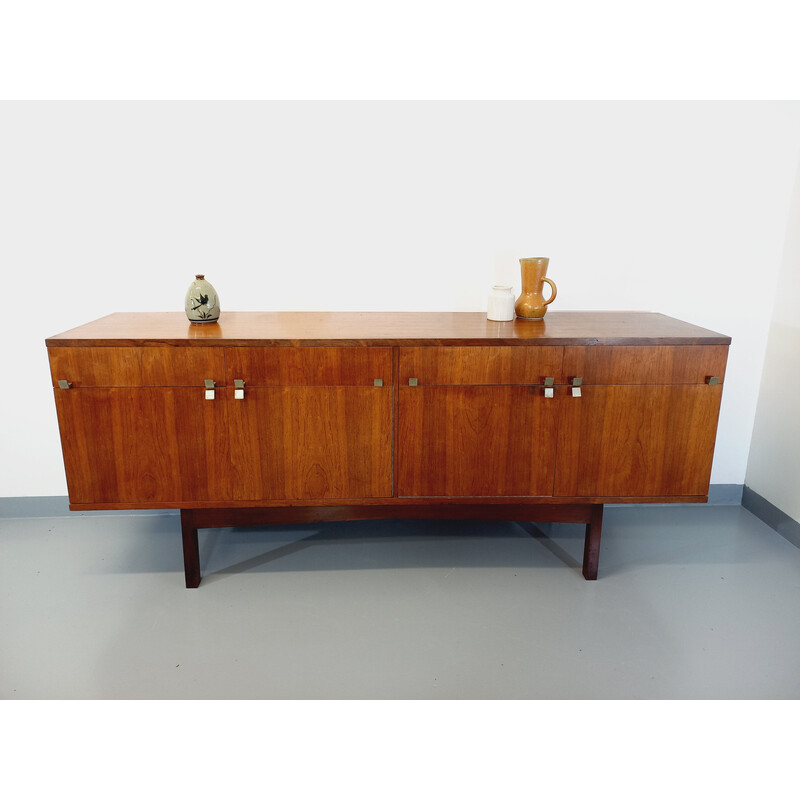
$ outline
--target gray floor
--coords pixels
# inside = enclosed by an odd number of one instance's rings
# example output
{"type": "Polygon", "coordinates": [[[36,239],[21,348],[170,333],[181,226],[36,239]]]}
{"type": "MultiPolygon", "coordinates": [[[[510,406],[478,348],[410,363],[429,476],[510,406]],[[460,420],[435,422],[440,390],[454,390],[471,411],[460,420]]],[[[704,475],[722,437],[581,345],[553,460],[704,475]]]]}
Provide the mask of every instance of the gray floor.
{"type": "Polygon", "coordinates": [[[577,698],[800,698],[800,551],[740,506],[608,507],[597,582],[585,582],[580,575],[583,525],[555,525],[545,538],[532,538],[515,523],[390,521],[200,531],[203,584],[196,590],[184,589],[178,518],[171,515],[0,519],[0,698],[292,698],[577,698]]]}

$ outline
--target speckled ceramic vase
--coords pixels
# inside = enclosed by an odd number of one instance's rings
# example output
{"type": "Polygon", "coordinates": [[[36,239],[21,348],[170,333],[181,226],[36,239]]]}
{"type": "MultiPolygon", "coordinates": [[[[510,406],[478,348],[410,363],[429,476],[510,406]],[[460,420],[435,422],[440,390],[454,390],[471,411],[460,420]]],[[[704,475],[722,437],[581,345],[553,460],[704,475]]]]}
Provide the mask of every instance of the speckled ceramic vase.
{"type": "Polygon", "coordinates": [[[188,289],[185,299],[185,309],[187,316],[191,323],[200,324],[217,322],[220,315],[220,308],[218,296],[213,286],[204,279],[204,275],[198,274],[188,289]]]}
{"type": "Polygon", "coordinates": [[[517,317],[525,319],[542,320],[547,310],[547,306],[555,300],[557,291],[555,283],[545,276],[550,258],[536,257],[520,259],[522,282],[522,292],[515,304],[515,312],[517,317]],[[551,296],[548,300],[544,300],[543,293],[543,283],[549,284],[551,291],[551,296]]]}

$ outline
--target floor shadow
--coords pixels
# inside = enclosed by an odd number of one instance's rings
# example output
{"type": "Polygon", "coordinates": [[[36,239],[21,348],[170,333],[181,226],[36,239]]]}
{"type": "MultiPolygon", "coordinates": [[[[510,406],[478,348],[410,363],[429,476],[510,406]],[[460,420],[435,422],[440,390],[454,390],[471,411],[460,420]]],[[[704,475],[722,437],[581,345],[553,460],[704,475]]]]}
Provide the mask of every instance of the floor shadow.
{"type": "Polygon", "coordinates": [[[516,524],[520,527],[541,545],[567,566],[578,570],[582,569],[582,564],[576,559],[566,550],[562,547],[536,523],[526,522],[519,522],[516,524]]]}
{"type": "Polygon", "coordinates": [[[279,529],[265,527],[214,529],[200,544],[203,580],[209,582],[251,571],[291,572],[300,571],[464,567],[554,567],[554,559],[572,569],[580,571],[580,562],[543,531],[529,523],[399,519],[395,520],[334,522],[311,525],[285,526],[279,529]],[[542,548],[529,547],[531,539],[542,548]],[[253,554],[242,558],[247,551],[253,554]]]}

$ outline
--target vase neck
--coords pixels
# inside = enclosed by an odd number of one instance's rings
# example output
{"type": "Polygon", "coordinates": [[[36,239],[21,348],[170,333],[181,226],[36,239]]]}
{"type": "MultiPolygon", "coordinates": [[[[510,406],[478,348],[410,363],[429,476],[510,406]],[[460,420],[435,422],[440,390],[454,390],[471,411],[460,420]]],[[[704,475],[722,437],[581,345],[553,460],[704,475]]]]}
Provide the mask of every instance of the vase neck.
{"type": "Polygon", "coordinates": [[[543,258],[530,258],[526,259],[520,259],[522,282],[522,291],[527,293],[541,291],[543,279],[546,276],[549,259],[543,258]]]}

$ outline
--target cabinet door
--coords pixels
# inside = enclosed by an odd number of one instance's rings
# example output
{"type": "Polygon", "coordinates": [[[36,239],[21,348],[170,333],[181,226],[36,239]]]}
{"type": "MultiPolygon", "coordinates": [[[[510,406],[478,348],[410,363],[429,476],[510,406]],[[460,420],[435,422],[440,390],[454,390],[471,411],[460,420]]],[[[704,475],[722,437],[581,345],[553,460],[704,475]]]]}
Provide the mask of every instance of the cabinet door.
{"type": "Polygon", "coordinates": [[[244,398],[230,401],[231,456],[234,467],[234,497],[240,501],[279,500],[347,499],[389,497],[392,493],[392,349],[385,347],[243,347],[226,349],[227,381],[244,380],[244,398]]]}
{"type": "Polygon", "coordinates": [[[642,497],[706,495],[708,491],[722,385],[686,384],[682,385],[618,385],[582,386],[581,397],[573,397],[569,389],[559,387],[560,418],[555,479],[555,496],[642,497]]]}
{"type": "Polygon", "coordinates": [[[545,398],[541,387],[525,386],[450,386],[399,387],[397,454],[398,492],[399,496],[552,496],[554,468],[557,411],[555,399],[545,398]]]}
{"type": "Polygon", "coordinates": [[[295,386],[276,388],[246,388],[243,399],[230,402],[231,455],[234,467],[234,499],[246,501],[264,500],[387,497],[392,495],[392,476],[391,467],[392,387],[320,386],[295,386]]]}
{"type": "Polygon", "coordinates": [[[229,451],[225,403],[218,390],[216,400],[206,400],[203,388],[81,388],[54,389],[70,499],[73,504],[132,504],[139,508],[154,504],[199,501],[220,501],[230,499],[229,451]]]}

